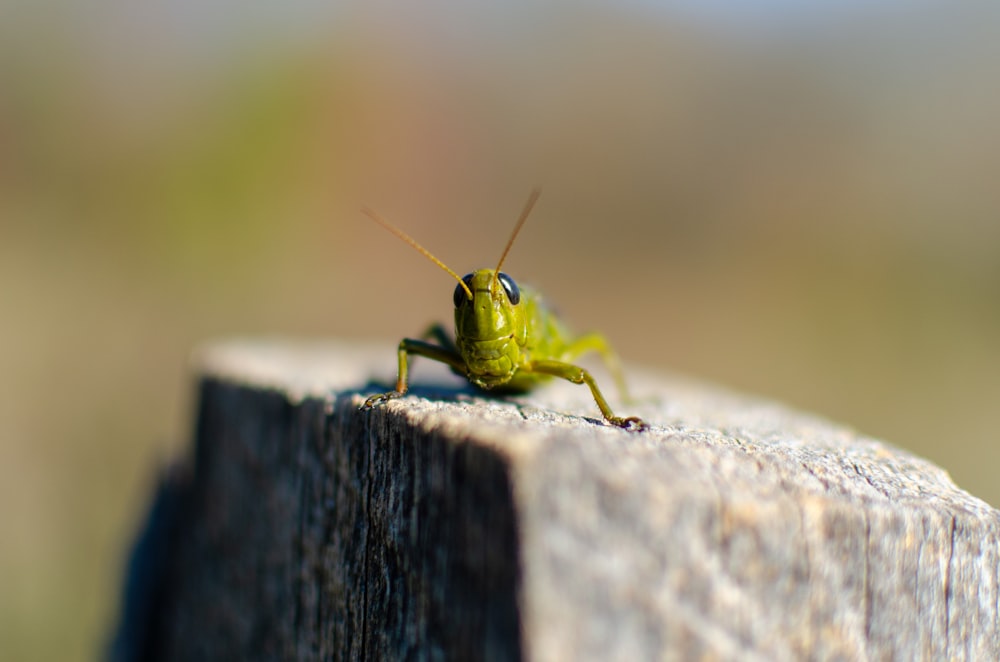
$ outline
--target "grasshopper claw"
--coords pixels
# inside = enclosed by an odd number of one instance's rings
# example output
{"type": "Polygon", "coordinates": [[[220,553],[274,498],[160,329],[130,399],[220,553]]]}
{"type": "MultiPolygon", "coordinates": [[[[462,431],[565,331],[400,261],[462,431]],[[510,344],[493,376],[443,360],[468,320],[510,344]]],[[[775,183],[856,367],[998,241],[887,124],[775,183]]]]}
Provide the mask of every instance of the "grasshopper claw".
{"type": "Polygon", "coordinates": [[[363,411],[369,410],[377,404],[382,403],[395,398],[401,397],[403,393],[396,391],[392,391],[387,393],[379,394],[374,395],[368,398],[365,402],[359,409],[363,411]]]}
{"type": "Polygon", "coordinates": [[[615,426],[629,431],[638,432],[644,431],[649,429],[649,425],[639,417],[631,416],[633,417],[615,417],[609,420],[610,423],[615,426]]]}

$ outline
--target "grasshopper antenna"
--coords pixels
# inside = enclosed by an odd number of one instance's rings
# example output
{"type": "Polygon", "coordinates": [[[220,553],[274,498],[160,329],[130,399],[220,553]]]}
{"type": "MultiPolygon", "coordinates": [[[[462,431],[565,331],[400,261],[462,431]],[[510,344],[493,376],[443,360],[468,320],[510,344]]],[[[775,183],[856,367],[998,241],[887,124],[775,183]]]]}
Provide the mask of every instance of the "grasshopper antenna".
{"type": "Polygon", "coordinates": [[[464,289],[469,300],[473,300],[473,295],[467,284],[463,281],[461,277],[412,238],[401,230],[394,226],[374,212],[373,210],[366,206],[361,209],[362,213],[364,214],[422,254],[457,280],[460,285],[464,289]]]}
{"type": "Polygon", "coordinates": [[[506,246],[494,271],[493,278],[491,282],[490,291],[494,292],[495,288],[498,283],[498,276],[502,265],[519,232],[524,224],[538,199],[541,192],[540,188],[535,188],[531,193],[525,207],[520,216],[508,241],[506,246]]]}

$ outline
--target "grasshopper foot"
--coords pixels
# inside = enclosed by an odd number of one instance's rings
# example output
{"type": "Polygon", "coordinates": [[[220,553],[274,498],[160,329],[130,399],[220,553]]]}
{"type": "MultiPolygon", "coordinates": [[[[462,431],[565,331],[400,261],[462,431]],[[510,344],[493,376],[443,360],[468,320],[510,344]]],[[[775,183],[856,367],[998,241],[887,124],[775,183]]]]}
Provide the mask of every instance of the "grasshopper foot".
{"type": "Polygon", "coordinates": [[[392,391],[386,393],[374,395],[368,398],[365,402],[359,409],[363,411],[369,410],[377,404],[385,402],[391,399],[399,398],[405,394],[399,391],[392,391]]]}
{"type": "Polygon", "coordinates": [[[644,431],[649,429],[649,425],[639,417],[631,416],[633,417],[613,417],[607,420],[608,422],[617,427],[636,432],[644,431]]]}

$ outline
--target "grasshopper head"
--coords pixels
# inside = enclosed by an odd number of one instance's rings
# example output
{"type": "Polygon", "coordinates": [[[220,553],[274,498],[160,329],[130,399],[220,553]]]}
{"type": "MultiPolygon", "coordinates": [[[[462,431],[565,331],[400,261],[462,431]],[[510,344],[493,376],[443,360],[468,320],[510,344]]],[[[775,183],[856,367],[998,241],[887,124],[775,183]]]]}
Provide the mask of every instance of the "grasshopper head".
{"type": "Polygon", "coordinates": [[[514,280],[506,274],[489,269],[481,269],[465,276],[454,291],[455,317],[457,336],[473,342],[496,340],[512,337],[520,339],[524,337],[525,329],[525,321],[521,309],[521,295],[520,290],[514,280]]]}

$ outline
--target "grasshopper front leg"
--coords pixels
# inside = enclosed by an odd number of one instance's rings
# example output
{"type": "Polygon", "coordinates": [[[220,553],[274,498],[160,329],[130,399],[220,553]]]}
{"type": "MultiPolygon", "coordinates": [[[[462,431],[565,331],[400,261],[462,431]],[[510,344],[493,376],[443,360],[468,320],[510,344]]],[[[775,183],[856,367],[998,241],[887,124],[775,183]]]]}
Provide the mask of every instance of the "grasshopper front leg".
{"type": "MultiPolygon", "coordinates": [[[[422,340],[403,338],[398,347],[398,371],[396,387],[394,391],[375,395],[368,398],[361,408],[363,410],[369,409],[378,403],[403,396],[408,390],[408,359],[409,355],[421,356],[447,364],[460,373],[464,374],[466,367],[464,360],[458,352],[451,347],[444,347],[432,344],[422,340]]],[[[431,327],[427,335],[439,336],[435,327],[431,327]]]]}
{"type": "Polygon", "coordinates": [[[576,384],[587,384],[604,418],[614,426],[638,431],[647,429],[648,425],[640,417],[621,417],[615,416],[607,401],[604,397],[591,374],[585,369],[566,362],[550,360],[531,361],[523,370],[562,378],[576,384]]]}

